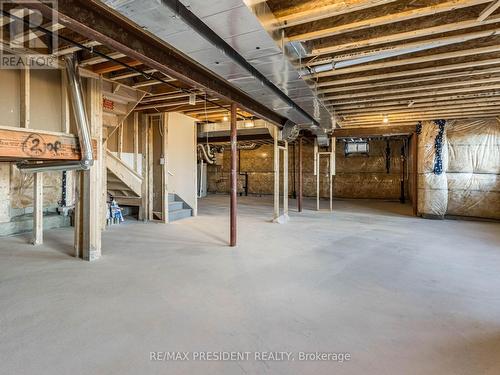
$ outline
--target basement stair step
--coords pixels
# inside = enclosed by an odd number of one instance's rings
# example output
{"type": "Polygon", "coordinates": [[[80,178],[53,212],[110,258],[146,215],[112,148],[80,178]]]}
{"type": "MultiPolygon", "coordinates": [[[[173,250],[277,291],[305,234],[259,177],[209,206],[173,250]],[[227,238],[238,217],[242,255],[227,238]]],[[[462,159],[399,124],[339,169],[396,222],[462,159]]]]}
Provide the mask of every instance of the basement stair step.
{"type": "Polygon", "coordinates": [[[180,220],[192,216],[192,209],[188,207],[185,203],[174,194],[168,194],[169,215],[169,222],[180,220]]]}
{"type": "Polygon", "coordinates": [[[178,209],[180,210],[169,211],[169,222],[171,222],[183,219],[192,216],[192,209],[178,209]]]}
{"type": "Polygon", "coordinates": [[[169,211],[176,211],[182,209],[183,209],[184,203],[180,201],[169,201],[168,207],[169,205],[169,211]]]}

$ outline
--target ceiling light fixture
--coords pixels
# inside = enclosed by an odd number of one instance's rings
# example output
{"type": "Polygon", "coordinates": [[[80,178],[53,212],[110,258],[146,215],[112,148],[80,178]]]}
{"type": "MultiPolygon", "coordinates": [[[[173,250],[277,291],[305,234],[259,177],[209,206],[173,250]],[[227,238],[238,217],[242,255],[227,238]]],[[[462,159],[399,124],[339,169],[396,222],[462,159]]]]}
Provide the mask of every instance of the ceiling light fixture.
{"type": "Polygon", "coordinates": [[[384,115],[383,119],[383,123],[388,123],[389,121],[389,119],[387,115],[384,115]]]}

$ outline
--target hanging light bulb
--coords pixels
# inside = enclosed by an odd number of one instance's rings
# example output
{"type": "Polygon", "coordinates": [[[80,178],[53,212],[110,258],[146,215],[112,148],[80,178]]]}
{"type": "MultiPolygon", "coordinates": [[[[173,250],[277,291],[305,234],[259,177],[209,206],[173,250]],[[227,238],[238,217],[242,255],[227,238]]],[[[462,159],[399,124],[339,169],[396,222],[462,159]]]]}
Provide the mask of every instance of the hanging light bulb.
{"type": "Polygon", "coordinates": [[[389,119],[387,115],[384,115],[383,119],[383,123],[388,123],[389,121],[389,119]]]}
{"type": "Polygon", "coordinates": [[[229,121],[228,120],[228,116],[226,115],[224,115],[223,120],[225,122],[229,121]]]}

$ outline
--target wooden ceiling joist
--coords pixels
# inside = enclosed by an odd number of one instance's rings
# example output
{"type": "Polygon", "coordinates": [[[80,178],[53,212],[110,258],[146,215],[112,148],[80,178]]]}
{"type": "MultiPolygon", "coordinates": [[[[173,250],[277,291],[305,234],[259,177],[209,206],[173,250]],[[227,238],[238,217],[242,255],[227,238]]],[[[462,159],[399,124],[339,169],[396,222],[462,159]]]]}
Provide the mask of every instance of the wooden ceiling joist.
{"type": "MultiPolygon", "coordinates": [[[[435,103],[446,101],[455,101],[459,106],[460,101],[471,100],[496,100],[500,95],[500,90],[494,91],[452,95],[448,94],[429,97],[415,98],[405,98],[389,99],[376,102],[365,102],[351,103],[343,105],[336,103],[334,107],[340,111],[344,109],[369,109],[377,107],[395,105],[409,105],[410,102],[417,103],[426,103],[430,106],[435,103]]],[[[327,104],[327,107],[333,107],[333,104],[327,104]]]]}
{"type": "MultiPolygon", "coordinates": [[[[500,22],[500,18],[496,17],[485,21],[470,20],[452,23],[415,30],[402,33],[386,35],[337,45],[313,49],[310,56],[316,56],[342,52],[360,48],[372,47],[383,44],[398,42],[406,40],[419,38],[436,35],[453,31],[468,29],[475,27],[498,23],[500,22]]],[[[470,35],[468,40],[481,38],[489,34],[486,32],[478,32],[470,35]]],[[[409,43],[401,45],[401,48],[408,48],[415,46],[422,45],[426,43],[431,43],[431,41],[423,41],[409,45],[409,43]]],[[[448,40],[457,40],[460,42],[464,41],[464,36],[456,36],[454,37],[448,37],[448,40]]],[[[438,38],[435,43],[445,41],[445,38],[438,38]]],[[[353,57],[355,57],[355,55],[349,55],[353,57]]]]}
{"type": "Polygon", "coordinates": [[[500,73],[500,67],[494,67],[496,68],[459,73],[454,73],[438,75],[426,76],[422,77],[379,82],[345,86],[330,88],[322,90],[318,90],[318,94],[337,93],[347,91],[352,91],[366,89],[371,89],[379,87],[383,87],[414,84],[432,81],[441,80],[447,80],[452,86],[452,79],[463,79],[456,85],[461,85],[461,82],[470,82],[471,85],[475,81],[470,79],[466,80],[463,78],[478,75],[488,75],[500,73]]]}
{"type": "Polygon", "coordinates": [[[494,1],[481,12],[477,20],[480,21],[484,21],[500,7],[500,0],[495,0],[497,1],[494,1]]]}
{"type": "Polygon", "coordinates": [[[416,123],[411,125],[407,125],[397,126],[391,125],[372,127],[348,128],[338,128],[333,130],[332,136],[339,138],[360,137],[380,136],[412,134],[416,131],[416,123]]]}
{"type": "Polygon", "coordinates": [[[319,78],[340,75],[374,70],[395,67],[400,67],[404,65],[409,65],[427,62],[434,62],[439,60],[452,59],[467,56],[476,56],[480,54],[495,53],[500,51],[500,45],[489,46],[455,51],[436,54],[432,54],[411,58],[394,60],[376,63],[364,64],[346,68],[336,69],[316,74],[315,77],[319,78]]]}
{"type": "Polygon", "coordinates": [[[500,89],[500,83],[495,85],[491,85],[476,87],[472,87],[456,89],[446,90],[438,90],[423,92],[418,92],[402,94],[392,95],[387,95],[380,97],[356,98],[349,99],[341,102],[339,101],[335,102],[336,105],[343,105],[353,103],[362,103],[382,101],[386,101],[392,99],[396,99],[407,98],[407,100],[412,100],[416,98],[449,95],[461,93],[469,93],[475,91],[492,91],[500,89]]]}
{"type": "Polygon", "coordinates": [[[284,12],[275,13],[278,22],[279,22],[285,27],[289,27],[318,20],[366,9],[395,2],[397,0],[345,0],[341,2],[336,2],[322,6],[318,6],[317,4],[305,5],[300,5],[292,9],[288,9],[284,12]]]}
{"type": "MultiPolygon", "coordinates": [[[[288,39],[291,41],[306,41],[338,35],[344,33],[356,31],[408,20],[440,13],[487,3],[492,0],[463,0],[461,1],[453,0],[426,7],[418,8],[374,18],[368,18],[355,22],[300,34],[290,36],[288,39]]],[[[475,24],[480,24],[484,19],[478,19],[475,24]]]]}
{"type": "Polygon", "coordinates": [[[398,120],[410,118],[418,118],[426,116],[433,116],[445,114],[453,114],[476,113],[486,113],[493,112],[497,113],[500,112],[500,108],[497,106],[490,106],[492,107],[480,108],[463,108],[459,109],[455,108],[451,109],[430,109],[422,111],[410,111],[402,113],[393,113],[393,112],[389,115],[382,113],[370,115],[360,116],[342,116],[344,122],[349,121],[347,122],[377,121],[383,122],[384,116],[388,117],[389,121],[394,120],[398,120]]]}
{"type": "MultiPolygon", "coordinates": [[[[113,61],[107,61],[102,63],[94,65],[92,68],[93,71],[98,74],[104,74],[113,72],[126,69],[125,66],[113,61]]],[[[140,61],[127,57],[117,60],[129,66],[135,67],[143,64],[140,61]]]]}
{"type": "Polygon", "coordinates": [[[444,101],[428,103],[415,103],[411,105],[407,104],[391,106],[383,106],[364,108],[348,109],[336,108],[336,112],[339,116],[352,114],[375,113],[391,113],[404,112],[410,109],[420,108],[424,109],[429,107],[436,108],[450,108],[450,109],[459,107],[462,108],[466,108],[486,106],[500,106],[500,97],[497,100],[493,99],[486,100],[482,99],[472,99],[448,101],[444,101]]]}
{"type": "MultiPolygon", "coordinates": [[[[491,78],[453,82],[444,83],[427,85],[414,85],[409,87],[371,91],[365,91],[347,94],[328,96],[324,96],[324,100],[337,100],[368,97],[377,96],[384,96],[390,94],[419,92],[423,90],[428,91],[444,88],[456,87],[472,85],[484,85],[484,84],[500,82],[500,76],[491,78]]],[[[475,90],[471,86],[470,90],[475,90]]]]}

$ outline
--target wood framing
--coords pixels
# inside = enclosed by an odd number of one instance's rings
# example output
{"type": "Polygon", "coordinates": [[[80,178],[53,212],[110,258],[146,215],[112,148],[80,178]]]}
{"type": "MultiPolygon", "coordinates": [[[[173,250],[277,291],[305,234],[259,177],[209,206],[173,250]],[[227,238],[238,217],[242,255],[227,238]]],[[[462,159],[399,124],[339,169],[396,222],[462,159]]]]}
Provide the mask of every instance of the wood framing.
{"type": "Polygon", "coordinates": [[[30,68],[25,68],[20,70],[19,69],[20,77],[20,128],[30,128],[30,114],[31,110],[30,97],[30,68]]]}
{"type": "Polygon", "coordinates": [[[98,158],[94,163],[90,170],[78,172],[78,200],[76,218],[79,220],[75,222],[75,255],[87,261],[93,261],[101,258],[101,233],[103,229],[103,215],[105,215],[106,203],[103,199],[103,194],[106,190],[105,179],[105,170],[102,162],[103,156],[102,100],[102,80],[90,79],[87,82],[87,103],[88,117],[91,135],[98,145],[96,151],[98,158]]]}
{"type": "MultiPolygon", "coordinates": [[[[458,1],[449,1],[425,7],[417,8],[393,14],[389,14],[374,18],[368,18],[355,22],[332,27],[294,35],[288,38],[293,41],[305,41],[337,35],[343,33],[365,29],[413,19],[425,16],[433,15],[449,11],[481,4],[487,3],[492,0],[468,0],[458,1]]],[[[476,23],[484,20],[477,19],[476,23]]]]}
{"type": "Polygon", "coordinates": [[[33,237],[32,241],[33,245],[41,245],[43,242],[43,204],[44,200],[43,195],[43,172],[33,173],[33,237]]]}
{"type": "MultiPolygon", "coordinates": [[[[76,161],[81,159],[78,138],[68,134],[18,128],[0,127],[0,161],[36,160],[61,160],[76,161]]],[[[93,142],[94,152],[95,157],[99,157],[96,153],[97,142],[93,142]]]]}

